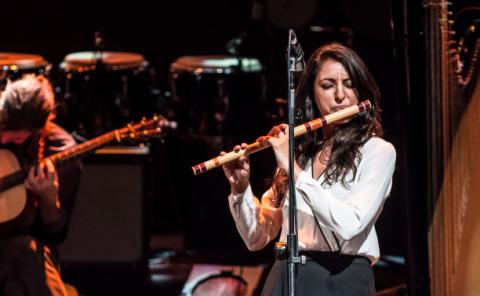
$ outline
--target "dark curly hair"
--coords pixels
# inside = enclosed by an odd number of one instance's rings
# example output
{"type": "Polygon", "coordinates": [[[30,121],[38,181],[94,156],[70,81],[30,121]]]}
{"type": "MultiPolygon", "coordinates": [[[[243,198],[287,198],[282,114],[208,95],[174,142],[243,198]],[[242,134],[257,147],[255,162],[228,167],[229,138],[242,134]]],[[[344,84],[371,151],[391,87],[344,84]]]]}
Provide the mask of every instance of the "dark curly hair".
{"type": "MultiPolygon", "coordinates": [[[[328,141],[332,146],[325,173],[324,184],[331,185],[335,182],[340,182],[348,188],[348,182],[353,181],[357,172],[357,165],[362,156],[360,150],[361,146],[369,140],[373,135],[381,137],[383,133],[381,122],[380,109],[378,103],[380,96],[380,91],[366,65],[353,50],[338,43],[331,43],[318,48],[309,58],[305,73],[300,79],[297,89],[297,105],[301,118],[296,119],[300,124],[319,117],[320,115],[315,103],[314,90],[314,81],[324,61],[330,59],[340,62],[346,70],[353,85],[354,90],[359,100],[369,99],[373,107],[355,116],[347,123],[336,126],[335,132],[328,141]],[[347,180],[347,176],[351,170],[353,175],[351,180],[347,180]]],[[[322,130],[320,129],[296,139],[295,151],[298,163],[304,169],[309,161],[322,149],[325,144],[322,130]]],[[[283,171],[277,169],[273,180],[272,189],[274,193],[273,203],[279,207],[282,202],[288,187],[288,177],[283,171]]]]}

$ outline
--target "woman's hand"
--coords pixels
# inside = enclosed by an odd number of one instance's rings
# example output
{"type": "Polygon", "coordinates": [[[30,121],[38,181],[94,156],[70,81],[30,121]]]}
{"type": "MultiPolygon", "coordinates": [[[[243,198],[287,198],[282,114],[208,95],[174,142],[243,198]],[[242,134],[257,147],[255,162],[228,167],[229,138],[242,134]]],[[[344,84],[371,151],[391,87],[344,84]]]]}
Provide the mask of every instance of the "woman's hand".
{"type": "Polygon", "coordinates": [[[34,167],[30,168],[28,176],[25,182],[26,188],[36,194],[39,198],[42,204],[49,206],[53,206],[58,207],[57,201],[58,193],[58,177],[54,166],[51,161],[47,160],[47,161],[41,163],[38,167],[34,167]]]}
{"type": "MultiPolygon", "coordinates": [[[[235,194],[239,194],[243,193],[247,189],[249,185],[250,169],[249,160],[248,156],[241,156],[240,158],[234,161],[224,164],[222,167],[226,177],[230,184],[232,193],[235,194]]],[[[233,150],[238,153],[242,150],[246,149],[247,145],[245,142],[240,145],[236,145],[233,150]]],[[[219,155],[224,155],[227,153],[223,151],[219,155]]]]}
{"type": "MultiPolygon", "coordinates": [[[[257,139],[257,141],[264,145],[270,144],[274,152],[276,159],[278,167],[282,170],[287,174],[289,173],[289,132],[287,124],[281,124],[273,127],[266,136],[263,136],[257,139]]],[[[296,161],[294,161],[295,171],[295,179],[301,170],[296,161]]]]}
{"type": "Polygon", "coordinates": [[[278,167],[288,174],[288,166],[289,162],[288,157],[289,150],[288,152],[289,147],[288,143],[289,139],[288,134],[288,124],[281,124],[276,126],[275,126],[270,130],[268,134],[257,139],[257,141],[264,145],[270,144],[274,151],[278,167]]]}

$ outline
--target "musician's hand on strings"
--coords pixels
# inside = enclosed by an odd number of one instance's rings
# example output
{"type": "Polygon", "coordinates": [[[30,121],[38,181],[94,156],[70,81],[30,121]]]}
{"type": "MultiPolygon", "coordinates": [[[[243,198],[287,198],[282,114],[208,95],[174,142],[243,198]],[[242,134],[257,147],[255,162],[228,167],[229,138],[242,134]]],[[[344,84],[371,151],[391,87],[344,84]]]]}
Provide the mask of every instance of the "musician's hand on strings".
{"type": "MultiPolygon", "coordinates": [[[[227,163],[222,166],[224,172],[227,179],[230,184],[232,193],[235,194],[240,194],[244,192],[247,188],[249,184],[250,171],[250,167],[249,160],[248,156],[241,156],[240,158],[234,161],[227,163]]],[[[232,151],[238,152],[247,148],[247,143],[243,143],[240,145],[236,145],[232,151]]],[[[223,151],[219,155],[224,155],[227,153],[223,151]]]]}
{"type": "Polygon", "coordinates": [[[44,161],[37,167],[33,167],[29,170],[29,174],[25,182],[26,188],[33,192],[39,197],[42,202],[48,205],[54,205],[55,207],[59,207],[58,202],[58,177],[54,166],[52,162],[48,160],[44,161]]]}

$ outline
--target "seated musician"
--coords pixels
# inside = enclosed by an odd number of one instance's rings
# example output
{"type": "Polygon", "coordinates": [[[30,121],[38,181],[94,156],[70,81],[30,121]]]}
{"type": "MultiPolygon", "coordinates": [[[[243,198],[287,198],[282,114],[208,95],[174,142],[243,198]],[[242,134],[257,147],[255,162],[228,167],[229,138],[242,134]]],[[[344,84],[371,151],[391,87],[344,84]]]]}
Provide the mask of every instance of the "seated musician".
{"type": "MultiPolygon", "coordinates": [[[[0,168],[8,162],[1,157],[14,155],[21,168],[27,168],[28,176],[19,186],[24,186],[26,190],[16,191],[12,189],[0,192],[0,222],[0,295],[68,295],[58,269],[58,258],[54,247],[66,237],[69,217],[80,180],[80,162],[75,160],[56,168],[52,162],[41,160],[48,156],[75,145],[74,139],[63,129],[52,122],[55,112],[54,92],[49,81],[43,76],[26,76],[8,85],[0,95],[0,168]],[[15,201],[26,200],[23,210],[13,219],[5,221],[8,211],[2,199],[10,198],[15,201]],[[20,196],[23,191],[25,197],[9,196],[13,192],[20,196]]],[[[6,172],[0,169],[1,177],[15,172],[6,172]]]]}

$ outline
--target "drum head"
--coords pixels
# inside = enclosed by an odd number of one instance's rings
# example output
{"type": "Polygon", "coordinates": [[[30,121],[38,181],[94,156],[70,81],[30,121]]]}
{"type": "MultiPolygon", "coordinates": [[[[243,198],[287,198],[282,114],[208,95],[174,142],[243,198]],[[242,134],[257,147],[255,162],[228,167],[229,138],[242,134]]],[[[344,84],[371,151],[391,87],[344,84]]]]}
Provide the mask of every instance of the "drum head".
{"type": "Polygon", "coordinates": [[[230,56],[185,56],[177,59],[171,66],[171,72],[183,71],[190,72],[197,74],[205,73],[220,74],[228,74],[240,72],[260,72],[262,68],[260,61],[253,58],[241,58],[230,56]]]}
{"type": "Polygon", "coordinates": [[[14,71],[21,70],[36,69],[41,67],[45,67],[48,63],[42,56],[33,54],[17,53],[0,53],[0,66],[2,71],[14,71]]]}
{"type": "Polygon", "coordinates": [[[229,274],[220,274],[216,275],[213,275],[199,281],[193,289],[191,295],[194,296],[214,296],[218,295],[227,296],[245,296],[247,291],[247,282],[241,277],[229,274]]]}
{"type": "Polygon", "coordinates": [[[141,66],[145,66],[147,63],[142,55],[136,53],[126,52],[111,52],[107,51],[97,52],[78,52],[69,54],[65,57],[61,67],[67,71],[76,71],[80,72],[94,70],[99,61],[108,70],[121,70],[137,68],[141,66]]]}

